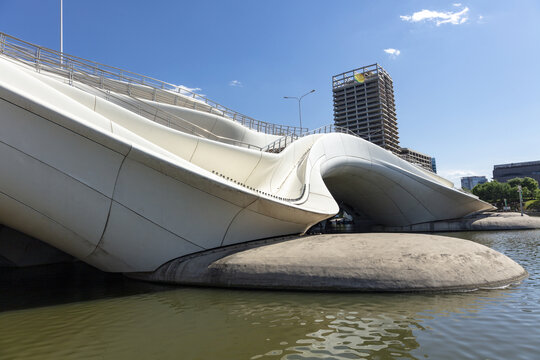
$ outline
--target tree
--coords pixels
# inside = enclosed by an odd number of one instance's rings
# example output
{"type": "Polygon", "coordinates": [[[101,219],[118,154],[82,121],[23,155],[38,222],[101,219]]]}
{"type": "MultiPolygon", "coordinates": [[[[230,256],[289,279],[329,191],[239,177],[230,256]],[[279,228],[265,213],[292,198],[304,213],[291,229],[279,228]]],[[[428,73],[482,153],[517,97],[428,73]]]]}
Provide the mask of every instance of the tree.
{"type": "Polygon", "coordinates": [[[539,187],[539,186],[538,182],[534,179],[529,177],[524,177],[521,186],[527,188],[531,193],[535,194],[534,193],[539,187]]]}
{"type": "Polygon", "coordinates": [[[515,178],[510,180],[506,183],[500,183],[495,180],[483,184],[479,184],[472,189],[472,193],[480,198],[482,200],[494,204],[499,207],[504,206],[504,199],[506,199],[509,205],[513,204],[512,206],[517,207],[519,202],[519,196],[518,185],[522,185],[522,196],[524,200],[531,199],[540,199],[540,190],[537,181],[528,177],[523,178],[515,178]]]}
{"type": "Polygon", "coordinates": [[[507,183],[512,187],[518,187],[516,186],[522,185],[523,179],[521,178],[514,178],[507,181],[507,183]]]}
{"type": "Polygon", "coordinates": [[[522,195],[523,199],[533,199],[537,198],[536,194],[536,190],[539,188],[538,183],[535,179],[528,177],[523,178],[515,178],[507,181],[511,188],[517,190],[518,185],[522,185],[522,195]]]}
{"type": "Polygon", "coordinates": [[[494,179],[494,181],[483,183],[485,184],[478,184],[473,188],[472,193],[480,198],[480,199],[490,203],[500,205],[504,204],[504,199],[511,199],[518,198],[517,189],[516,187],[513,191],[509,184],[505,183],[500,183],[494,179]]]}

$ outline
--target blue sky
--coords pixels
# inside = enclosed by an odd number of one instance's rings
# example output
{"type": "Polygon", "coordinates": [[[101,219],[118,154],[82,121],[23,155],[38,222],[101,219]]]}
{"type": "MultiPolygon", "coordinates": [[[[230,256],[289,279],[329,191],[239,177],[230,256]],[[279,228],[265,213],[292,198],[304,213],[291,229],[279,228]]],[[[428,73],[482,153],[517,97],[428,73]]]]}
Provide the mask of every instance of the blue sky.
{"type": "MultiPolygon", "coordinates": [[[[438,173],[456,182],[460,176],[470,174],[492,176],[493,164],[540,160],[540,1],[472,1],[459,3],[450,1],[231,1],[161,1],[64,0],[64,52],[130,70],[191,88],[226,106],[261,120],[292,125],[298,123],[297,103],[282,97],[302,95],[312,89],[317,91],[302,100],[303,126],[316,128],[333,122],[331,76],[378,61],[393,77],[401,145],[437,157],[438,173]]],[[[59,0],[0,0],[0,31],[54,49],[59,49],[59,0]]]]}

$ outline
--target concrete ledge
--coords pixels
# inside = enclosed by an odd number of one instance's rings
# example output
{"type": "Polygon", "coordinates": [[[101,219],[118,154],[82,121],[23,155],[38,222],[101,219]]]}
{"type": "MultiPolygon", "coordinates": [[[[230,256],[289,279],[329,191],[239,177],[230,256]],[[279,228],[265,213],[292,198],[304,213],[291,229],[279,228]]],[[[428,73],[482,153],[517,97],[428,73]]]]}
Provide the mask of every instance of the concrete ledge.
{"type": "Polygon", "coordinates": [[[370,233],[366,234],[333,234],[298,237],[285,241],[278,239],[276,243],[253,243],[243,248],[239,246],[213,250],[173,260],[151,273],[131,273],[126,275],[136,279],[190,285],[249,288],[341,291],[381,291],[385,292],[408,291],[463,291],[504,286],[521,281],[528,273],[518,264],[506,256],[487,247],[473,242],[449,237],[420,234],[390,234],[370,233]]]}
{"type": "Polygon", "coordinates": [[[372,227],[372,231],[393,232],[434,232],[457,231],[501,230],[513,230],[536,229],[540,229],[540,217],[524,215],[522,217],[520,213],[505,213],[487,212],[472,215],[463,218],[425,223],[415,224],[407,226],[376,226],[372,227]]]}

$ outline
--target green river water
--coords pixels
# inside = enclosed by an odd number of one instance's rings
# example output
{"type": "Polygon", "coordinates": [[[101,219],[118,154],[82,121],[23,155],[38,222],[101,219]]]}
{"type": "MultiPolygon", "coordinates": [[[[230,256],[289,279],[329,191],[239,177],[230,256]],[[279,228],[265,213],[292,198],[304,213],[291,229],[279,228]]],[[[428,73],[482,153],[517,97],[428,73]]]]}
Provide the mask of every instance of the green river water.
{"type": "Polygon", "coordinates": [[[350,294],[235,290],[164,286],[129,280],[119,275],[105,274],[80,263],[21,269],[0,269],[0,359],[364,359],[540,359],[540,266],[539,259],[540,230],[528,231],[447,233],[443,235],[468,239],[488,246],[507,255],[522,265],[531,275],[521,283],[505,289],[481,290],[465,293],[429,294],[350,294]]]}

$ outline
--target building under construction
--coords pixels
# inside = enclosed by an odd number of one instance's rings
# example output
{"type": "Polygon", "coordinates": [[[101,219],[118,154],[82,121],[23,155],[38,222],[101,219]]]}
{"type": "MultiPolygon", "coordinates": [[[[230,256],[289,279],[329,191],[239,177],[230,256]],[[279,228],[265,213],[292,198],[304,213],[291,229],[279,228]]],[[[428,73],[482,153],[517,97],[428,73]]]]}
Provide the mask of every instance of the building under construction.
{"type": "Polygon", "coordinates": [[[401,152],[398,133],[396,111],[394,99],[393,82],[388,73],[377,63],[336,75],[332,77],[333,85],[334,120],[336,126],[347,128],[361,137],[392,152],[399,156],[401,152]]]}
{"type": "Polygon", "coordinates": [[[430,156],[408,148],[400,148],[400,157],[409,162],[420,166],[435,173],[436,173],[436,167],[435,158],[431,157],[430,156]]]}

